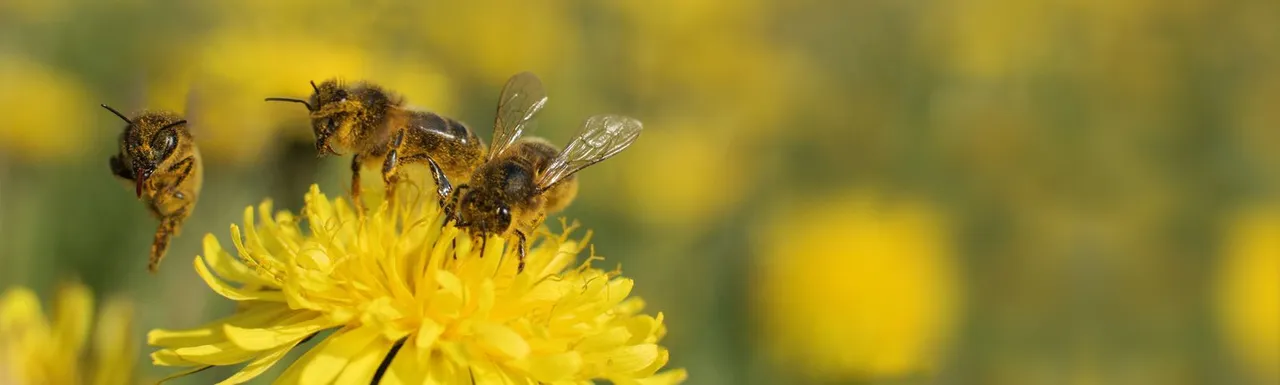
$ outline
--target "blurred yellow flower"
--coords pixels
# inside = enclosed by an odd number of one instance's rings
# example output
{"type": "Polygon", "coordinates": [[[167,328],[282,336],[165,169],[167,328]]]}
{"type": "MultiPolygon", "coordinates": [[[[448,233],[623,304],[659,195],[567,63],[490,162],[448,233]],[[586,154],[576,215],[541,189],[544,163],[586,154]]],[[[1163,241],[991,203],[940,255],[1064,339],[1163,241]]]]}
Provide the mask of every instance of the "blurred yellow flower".
{"type": "Polygon", "coordinates": [[[957,319],[958,280],[946,227],[939,213],[923,203],[886,201],[869,194],[859,194],[816,200],[773,220],[763,232],[763,259],[757,270],[754,293],[761,340],[779,363],[812,378],[838,381],[851,379],[895,377],[933,369],[957,319]]]}
{"type": "Polygon", "coordinates": [[[131,383],[137,348],[131,336],[132,309],[130,304],[121,300],[110,300],[98,316],[92,354],[85,354],[85,346],[93,325],[93,298],[88,288],[79,284],[68,284],[61,288],[54,303],[53,319],[46,318],[37,295],[29,289],[20,287],[8,289],[0,298],[0,384],[13,385],[64,385],[83,384],[110,385],[131,383]]]}
{"type": "Polygon", "coordinates": [[[1225,341],[1245,367],[1261,378],[1261,383],[1280,383],[1280,206],[1252,208],[1238,213],[1228,224],[1221,263],[1216,274],[1216,299],[1219,321],[1225,341]]]}
{"type": "MultiPolygon", "coordinates": [[[[745,176],[740,157],[716,135],[711,135],[694,125],[675,123],[646,133],[646,140],[636,145],[620,164],[623,181],[619,193],[630,195],[625,199],[635,204],[624,205],[632,214],[658,227],[673,226],[679,228],[704,224],[717,218],[740,202],[745,192],[745,176]]],[[[594,199],[616,199],[605,196],[594,199]]]]}
{"type": "Polygon", "coordinates": [[[195,257],[195,270],[215,292],[240,304],[235,314],[190,330],[154,330],[148,334],[148,343],[162,348],[151,355],[157,365],[196,367],[249,364],[223,383],[244,383],[268,369],[299,344],[328,329],[334,332],[292,364],[276,383],[369,383],[372,378],[388,383],[590,383],[590,379],[607,379],[618,384],[671,384],[684,380],[683,369],[654,374],[668,362],[668,351],[657,343],[666,334],[661,312],[656,317],[640,314],[645,302],[638,298],[628,298],[634,281],[590,266],[597,256],[571,267],[586,241],[570,240],[567,234],[549,237],[529,250],[526,271],[517,274],[514,251],[502,238],[490,238],[482,252],[461,229],[446,225],[433,198],[407,186],[394,204],[379,203],[376,210],[359,216],[343,198],[331,200],[314,187],[307,195],[302,219],[288,212],[273,212],[269,201],[259,205],[256,225],[253,208],[245,209],[245,231],[232,224],[232,240],[240,258],[232,257],[211,234],[204,239],[205,256],[195,257]],[[306,220],[309,232],[298,225],[306,220]]]}
{"type": "Polygon", "coordinates": [[[487,79],[494,85],[500,84],[513,74],[523,70],[532,70],[539,73],[549,73],[566,67],[578,54],[577,41],[584,35],[573,18],[575,7],[573,3],[561,0],[530,2],[495,0],[477,0],[460,2],[435,2],[418,10],[415,16],[428,22],[415,23],[418,36],[408,35],[396,37],[400,39],[410,39],[431,48],[444,60],[454,64],[456,68],[468,70],[481,79],[487,79]]]}
{"type": "Polygon", "coordinates": [[[90,143],[101,136],[93,134],[99,130],[99,124],[88,116],[90,112],[97,113],[91,107],[95,105],[84,92],[77,80],[69,78],[46,63],[40,63],[0,51],[0,84],[5,84],[11,91],[0,93],[0,103],[9,111],[22,112],[0,114],[0,154],[16,154],[20,159],[33,162],[70,161],[82,155],[90,143]]]}

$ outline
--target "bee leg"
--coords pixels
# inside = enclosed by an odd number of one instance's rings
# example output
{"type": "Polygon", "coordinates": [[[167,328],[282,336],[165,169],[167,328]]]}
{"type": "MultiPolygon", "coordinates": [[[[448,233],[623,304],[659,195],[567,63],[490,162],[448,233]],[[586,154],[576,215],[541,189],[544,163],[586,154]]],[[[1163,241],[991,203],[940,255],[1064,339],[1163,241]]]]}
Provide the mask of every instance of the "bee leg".
{"type": "Polygon", "coordinates": [[[180,222],[185,216],[186,208],[163,218],[157,228],[152,245],[148,266],[148,271],[153,274],[158,272],[158,267],[161,261],[164,257],[171,237],[180,231],[180,222]]]}
{"type": "Polygon", "coordinates": [[[394,191],[399,178],[398,171],[399,165],[404,162],[410,160],[410,158],[399,159],[398,151],[401,146],[405,134],[405,130],[400,130],[394,139],[388,144],[389,150],[385,158],[382,169],[383,179],[386,186],[386,200],[391,201],[394,197],[394,191]]]}
{"type": "Polygon", "coordinates": [[[172,183],[173,186],[178,186],[182,184],[190,174],[194,165],[194,157],[187,157],[170,167],[168,170],[172,172],[181,170],[175,182],[172,183]]]}
{"type": "Polygon", "coordinates": [[[516,230],[514,232],[518,239],[517,258],[518,256],[517,274],[523,272],[526,263],[527,251],[526,236],[521,230],[516,230]]]}
{"type": "Polygon", "coordinates": [[[129,180],[134,180],[134,175],[128,168],[128,166],[124,163],[119,154],[118,154],[111,157],[109,163],[113,175],[129,180]]]}
{"type": "Polygon", "coordinates": [[[353,202],[356,205],[357,213],[363,213],[363,203],[360,197],[360,176],[362,161],[360,154],[357,153],[353,156],[351,166],[352,175],[351,188],[351,194],[353,202]]]}
{"type": "Polygon", "coordinates": [[[445,207],[446,201],[453,189],[452,185],[438,164],[429,156],[422,156],[426,159],[434,181],[437,187],[437,194],[441,207],[445,207]]]}

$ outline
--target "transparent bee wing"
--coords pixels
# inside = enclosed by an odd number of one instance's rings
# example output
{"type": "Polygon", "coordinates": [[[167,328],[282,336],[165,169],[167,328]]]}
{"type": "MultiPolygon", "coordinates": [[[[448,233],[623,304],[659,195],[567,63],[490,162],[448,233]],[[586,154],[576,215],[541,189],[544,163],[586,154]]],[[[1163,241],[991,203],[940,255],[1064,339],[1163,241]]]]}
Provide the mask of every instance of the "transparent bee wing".
{"type": "Polygon", "coordinates": [[[546,190],[568,177],[583,169],[613,156],[630,146],[639,136],[643,128],[642,123],[634,118],[615,115],[596,115],[587,119],[580,131],[568,145],[558,154],[538,177],[537,185],[540,190],[546,190]]]}
{"type": "Polygon", "coordinates": [[[492,160],[512,145],[521,135],[536,113],[545,105],[547,98],[543,85],[537,76],[529,72],[522,72],[511,77],[502,90],[496,112],[492,144],[487,158],[492,160]]]}

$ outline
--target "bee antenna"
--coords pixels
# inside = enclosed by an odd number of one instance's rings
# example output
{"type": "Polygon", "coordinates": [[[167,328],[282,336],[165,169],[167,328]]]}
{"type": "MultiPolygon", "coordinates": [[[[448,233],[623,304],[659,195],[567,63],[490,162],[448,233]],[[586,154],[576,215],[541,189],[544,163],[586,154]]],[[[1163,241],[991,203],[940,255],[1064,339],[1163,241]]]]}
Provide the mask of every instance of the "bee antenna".
{"type": "Polygon", "coordinates": [[[178,126],[187,123],[187,120],[183,119],[169,124],[162,127],[161,130],[162,130],[178,126]]]}
{"type": "Polygon", "coordinates": [[[319,90],[313,80],[308,82],[310,83],[311,87],[312,86],[314,91],[319,94],[319,90]]]}
{"type": "Polygon", "coordinates": [[[312,106],[308,102],[304,100],[291,98],[286,98],[270,97],[263,100],[266,101],[278,101],[289,102],[300,103],[306,106],[309,111],[313,111],[312,106]]]}
{"type": "Polygon", "coordinates": [[[124,115],[119,112],[111,107],[105,104],[101,104],[100,106],[108,110],[129,124],[133,124],[133,122],[124,115]]]}

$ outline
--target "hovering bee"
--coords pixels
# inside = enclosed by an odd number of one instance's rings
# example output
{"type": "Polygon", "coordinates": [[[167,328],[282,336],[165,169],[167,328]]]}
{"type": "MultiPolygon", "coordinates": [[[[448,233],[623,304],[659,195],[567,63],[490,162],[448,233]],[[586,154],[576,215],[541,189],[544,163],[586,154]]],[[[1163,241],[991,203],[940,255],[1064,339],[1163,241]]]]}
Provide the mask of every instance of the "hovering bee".
{"type": "Polygon", "coordinates": [[[182,224],[194,208],[202,183],[202,170],[200,154],[189,131],[185,127],[187,121],[176,114],[168,112],[143,112],[131,119],[112,108],[104,104],[100,105],[128,123],[119,139],[119,153],[110,158],[110,169],[115,176],[131,182],[138,198],[144,202],[150,211],[160,222],[155,234],[149,260],[148,269],[152,273],[156,272],[172,236],[180,234],[182,224]]]}
{"type": "Polygon", "coordinates": [[[374,84],[363,82],[347,85],[335,80],[327,80],[318,85],[311,83],[314,92],[308,100],[272,97],[265,100],[301,103],[309,110],[312,129],[316,138],[315,147],[320,156],[354,153],[351,165],[352,175],[351,189],[354,202],[360,203],[360,172],[366,163],[381,164],[382,178],[387,185],[387,197],[391,198],[401,165],[425,162],[429,155],[435,159],[445,174],[452,178],[463,179],[483,161],[484,144],[467,126],[456,120],[430,112],[407,109],[402,98],[374,84]]]}
{"type": "Polygon", "coordinates": [[[428,163],[437,187],[437,192],[447,215],[453,219],[456,226],[469,229],[483,240],[489,235],[516,236],[518,240],[518,273],[524,270],[527,236],[543,222],[547,214],[564,209],[576,196],[579,187],[574,173],[615,155],[631,145],[642,131],[642,123],[632,118],[613,115],[599,115],[588,118],[581,129],[563,150],[540,138],[520,138],[522,133],[535,114],[544,106],[547,99],[541,82],[534,74],[523,72],[512,77],[502,90],[496,113],[493,142],[486,159],[470,176],[469,184],[460,184],[454,189],[449,179],[451,174],[434,160],[434,154],[429,154],[428,163]]]}

